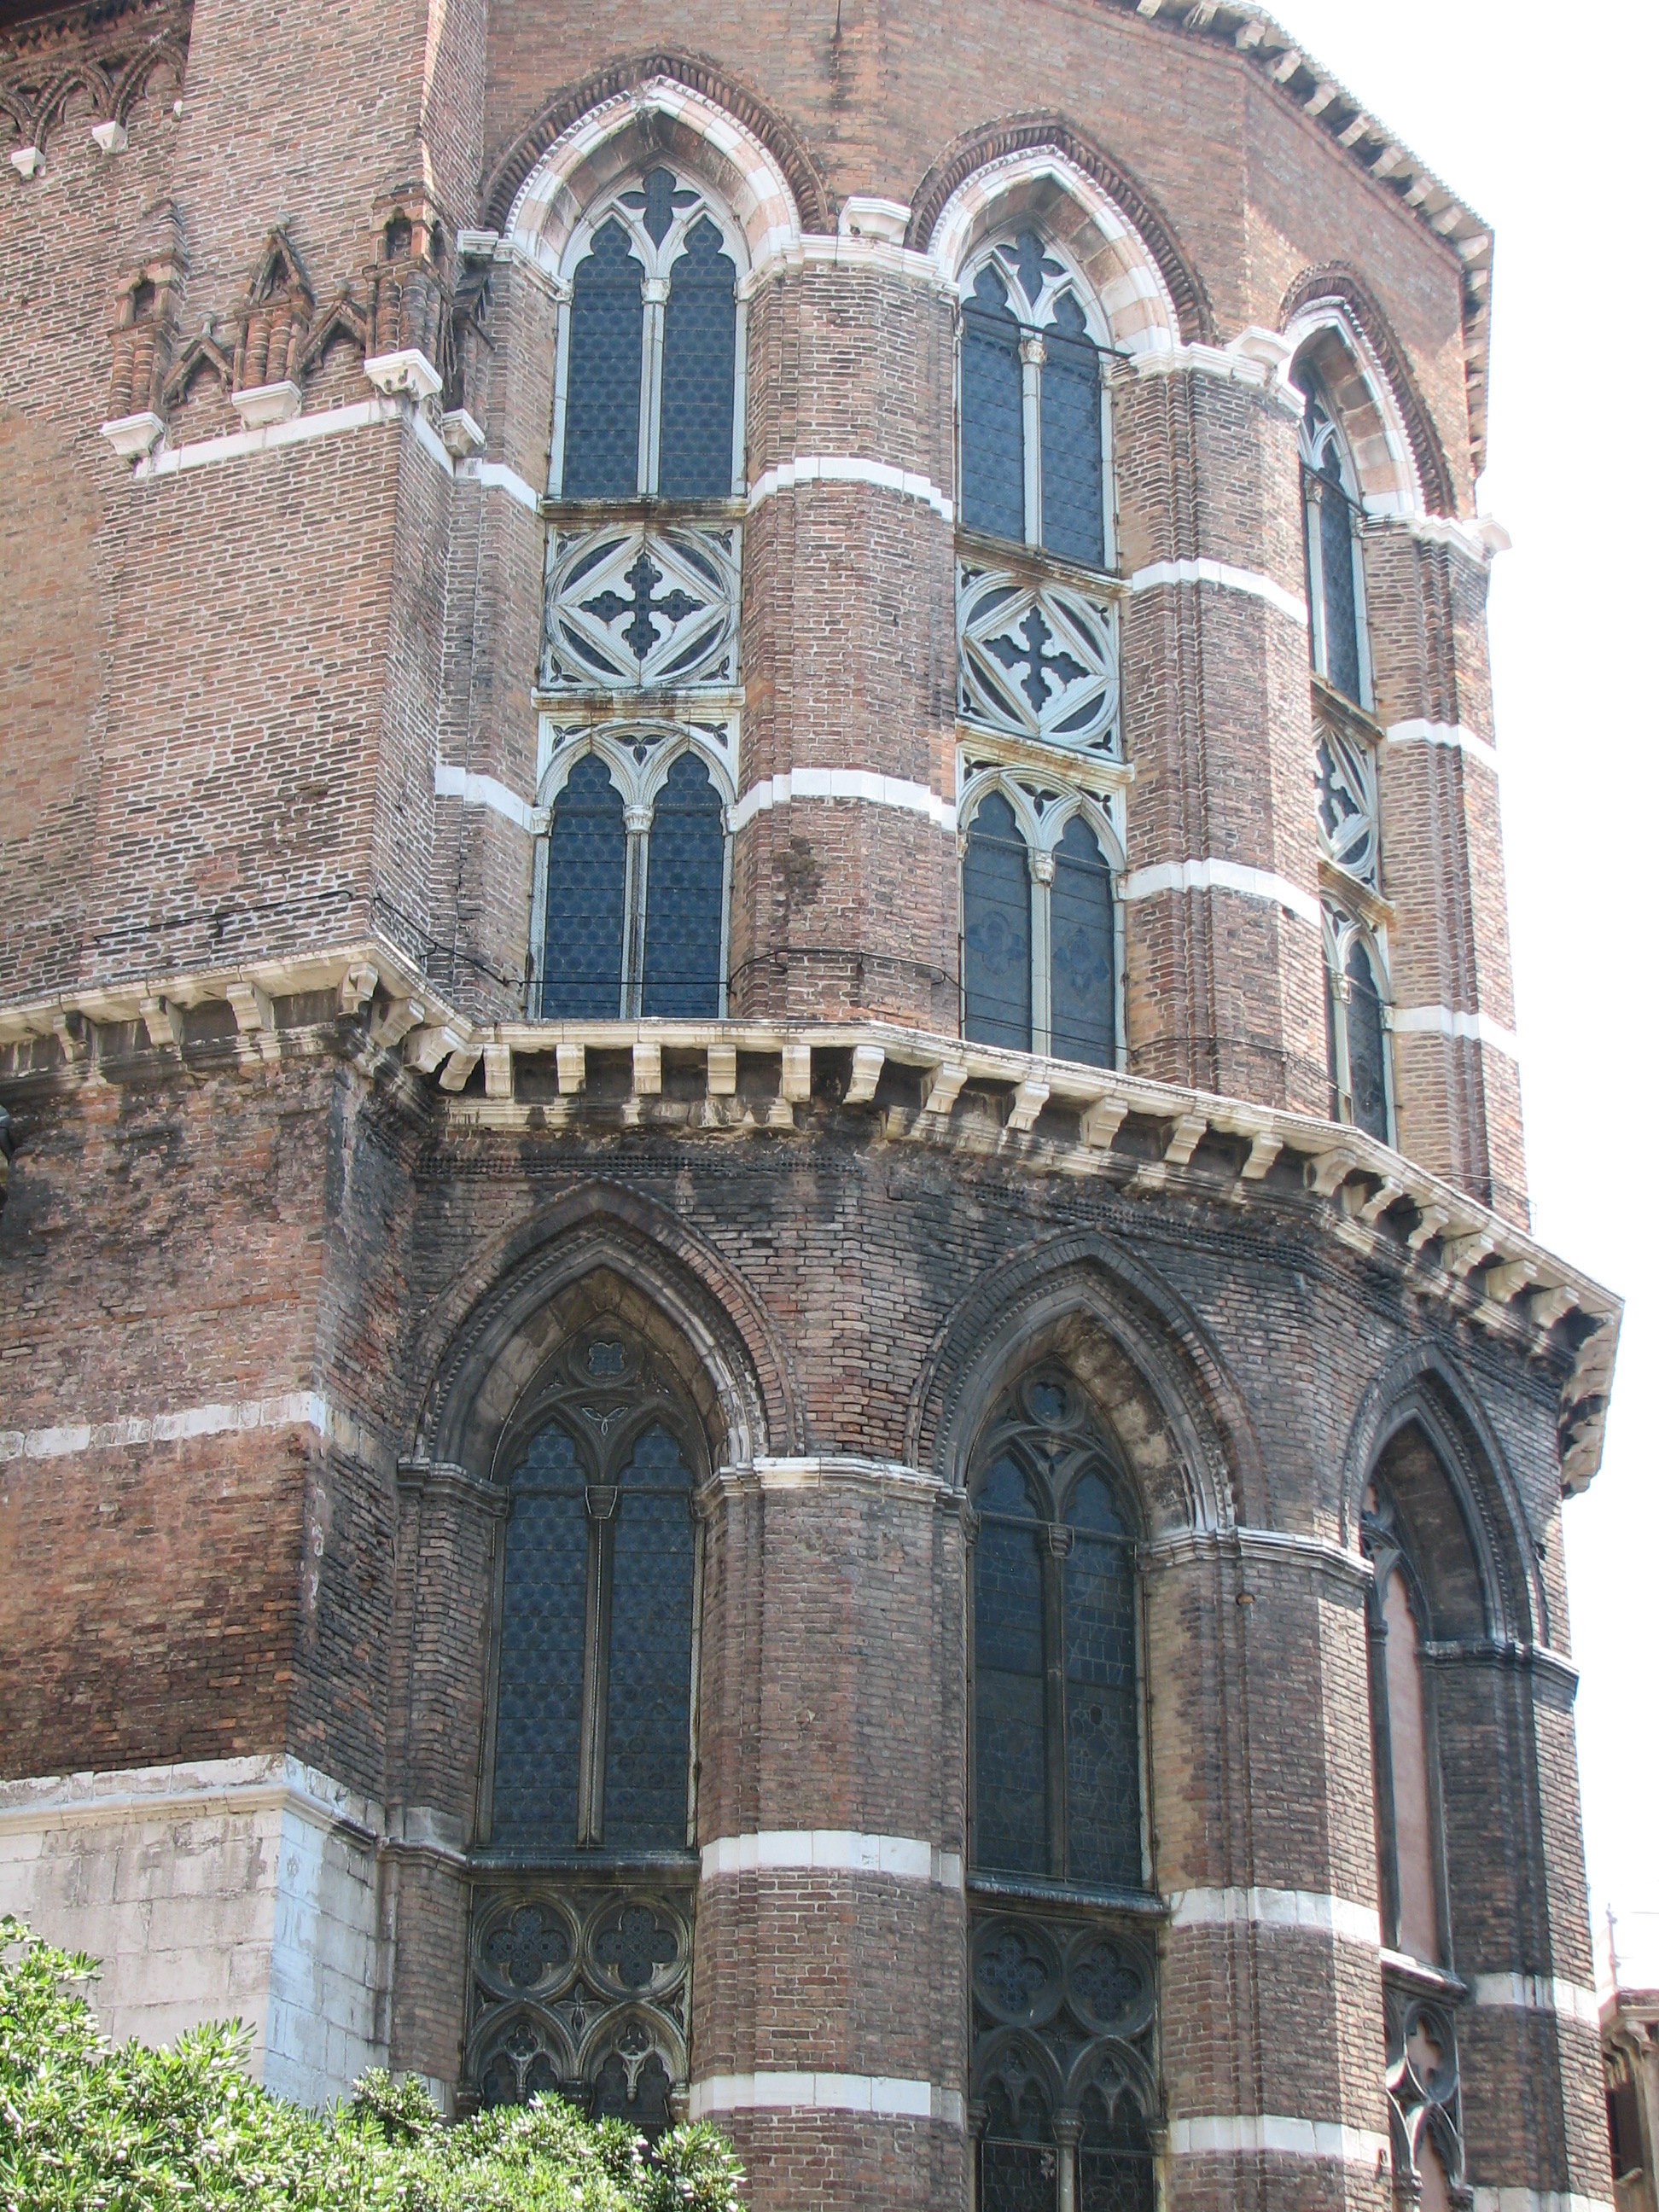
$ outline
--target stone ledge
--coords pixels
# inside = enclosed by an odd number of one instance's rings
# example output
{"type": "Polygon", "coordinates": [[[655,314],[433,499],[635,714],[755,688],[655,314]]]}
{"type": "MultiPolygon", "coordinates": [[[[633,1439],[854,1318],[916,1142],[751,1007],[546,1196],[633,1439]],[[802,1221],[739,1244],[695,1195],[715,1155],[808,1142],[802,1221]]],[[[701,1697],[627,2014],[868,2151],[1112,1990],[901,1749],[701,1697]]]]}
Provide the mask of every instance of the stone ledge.
{"type": "Polygon", "coordinates": [[[1297,1209],[1355,1255],[1409,1273],[1415,1285],[1528,1354],[1553,1348],[1572,1360],[1561,1407],[1563,1489],[1581,1492],[1596,1474],[1623,1303],[1477,1201],[1356,1128],[1278,1109],[884,1022],[646,1021],[474,1023],[422,979],[407,954],[373,939],[235,969],[204,970],[76,989],[50,999],[0,1008],[0,1085],[112,1079],[100,1025],[141,1024],[149,1042],[127,1065],[149,1079],[216,1054],[250,1073],[275,1060],[366,1048],[452,1130],[583,1135],[621,1128],[775,1139],[797,1133],[800,1109],[867,1115],[882,1139],[1000,1160],[1026,1172],[1108,1177],[1137,1198],[1170,1192],[1237,1206],[1270,1204],[1297,1209]],[[234,1010],[235,1035],[195,1046],[185,1016],[214,1002],[234,1010]],[[309,1001],[308,1018],[286,1021],[281,1007],[309,1001]],[[334,1003],[325,1021],[313,1004],[325,993],[334,1003]]]}

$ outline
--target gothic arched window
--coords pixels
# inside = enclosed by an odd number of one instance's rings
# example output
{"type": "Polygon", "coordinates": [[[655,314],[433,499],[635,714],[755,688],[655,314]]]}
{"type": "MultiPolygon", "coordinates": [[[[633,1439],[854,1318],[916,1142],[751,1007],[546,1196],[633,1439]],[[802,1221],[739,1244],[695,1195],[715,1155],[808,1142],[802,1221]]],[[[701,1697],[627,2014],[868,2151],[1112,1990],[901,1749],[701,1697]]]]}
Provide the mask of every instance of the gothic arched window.
{"type": "Polygon", "coordinates": [[[1011,793],[993,783],[963,807],[967,825],[962,870],[963,1033],[969,1040],[1046,1054],[1091,1065],[1111,1066],[1116,1059],[1115,909],[1113,871],[1098,830],[1079,807],[1055,821],[1052,806],[1039,817],[1021,800],[1030,818],[1022,824],[1011,793]]]}
{"type": "Polygon", "coordinates": [[[992,1414],[970,1468],[970,1893],[972,1897],[970,2118],[977,2142],[980,2212],[1151,2212],[1156,1963],[1127,1895],[1144,1887],[1133,1516],[1115,1457],[1079,1389],[1065,1371],[1046,1365],[1021,1378],[992,1414]]]}
{"type": "Polygon", "coordinates": [[[977,1519],[973,1570],[974,1862],[976,1868],[1129,1890],[1142,1885],[1134,1540],[1119,1474],[1081,1394],[1067,1376],[1045,1368],[1021,1382],[988,1429],[970,1492],[977,1519]]]}
{"type": "Polygon", "coordinates": [[[1367,929],[1343,909],[1328,902],[1324,912],[1327,1041],[1333,1119],[1346,1121],[1384,1143],[1393,1143],[1393,1088],[1381,950],[1367,929]]]}
{"type": "Polygon", "coordinates": [[[563,500],[729,499],[738,486],[737,237],[692,179],[659,165],[593,210],[579,237],[566,320],[562,442],[556,440],[552,491],[563,500]]]}
{"type": "Polygon", "coordinates": [[[536,1003],[542,1019],[718,1018],[724,1015],[724,924],[727,872],[726,793],[698,752],[684,750],[661,774],[662,738],[649,737],[585,753],[574,763],[553,802],[544,852],[544,917],[536,1003]]]}
{"type": "Polygon", "coordinates": [[[1109,561],[1108,436],[1103,379],[1103,334],[1092,328],[1080,280],[1035,229],[1027,228],[991,247],[969,267],[963,289],[960,386],[961,516],[963,527],[1098,568],[1109,561]]]}
{"type": "Polygon", "coordinates": [[[1299,437],[1304,504],[1305,569],[1309,599],[1310,651],[1315,671],[1345,697],[1367,710],[1371,706],[1370,656],[1365,626],[1363,560],[1358,533],[1364,514],[1351,456],[1334,411],[1311,368],[1303,365],[1294,374],[1305,401],[1299,437]]]}

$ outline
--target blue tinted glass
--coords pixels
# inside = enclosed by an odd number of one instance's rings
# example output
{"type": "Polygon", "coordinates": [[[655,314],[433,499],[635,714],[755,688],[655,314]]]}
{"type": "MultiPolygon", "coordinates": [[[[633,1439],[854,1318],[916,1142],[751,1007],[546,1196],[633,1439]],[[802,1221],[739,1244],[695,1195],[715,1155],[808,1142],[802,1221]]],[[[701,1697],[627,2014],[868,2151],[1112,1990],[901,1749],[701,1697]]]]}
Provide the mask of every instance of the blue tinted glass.
{"type": "Polygon", "coordinates": [[[1018,325],[1008,310],[1006,288],[989,269],[980,273],[974,298],[963,309],[961,362],[961,489],[963,524],[968,528],[1020,543],[1024,538],[1024,417],[1018,325]]]}
{"type": "Polygon", "coordinates": [[[1026,848],[1010,805],[994,792],[980,805],[969,831],[963,875],[964,960],[964,1035],[970,1040],[1030,1050],[1031,1043],[1030,885],[1026,848]]]}
{"type": "Polygon", "coordinates": [[[642,269],[621,225],[612,220],[601,227],[574,276],[571,305],[562,495],[566,499],[632,498],[639,489],[639,435],[643,351],[642,269]]]}
{"type": "Polygon", "coordinates": [[[1086,337],[1082,313],[1068,293],[1058,301],[1054,323],[1046,333],[1046,356],[1041,380],[1042,541],[1047,550],[1097,568],[1104,558],[1104,515],[1101,397],[1098,356],[1086,337]]]}
{"type": "Polygon", "coordinates": [[[591,753],[577,763],[555,806],[548,861],[546,920],[540,1005],[542,1018],[617,1018],[620,1013],[627,843],[622,800],[601,758],[591,753]]]}
{"type": "Polygon", "coordinates": [[[1323,481],[1319,510],[1328,681],[1345,696],[1358,702],[1360,696],[1359,659],[1352,510],[1340,486],[1340,466],[1334,453],[1322,472],[1323,481]]]}
{"type": "Polygon", "coordinates": [[[1067,1870],[1073,1880],[1138,1887],[1141,1880],[1139,1766],[1135,1681],[1134,1572],[1127,1547],[1078,1530],[1065,1565],[1068,1838],[1067,1870]]]}
{"type": "Polygon", "coordinates": [[[1030,1518],[1036,1517],[1036,1510],[1020,1469],[1012,1458],[1004,1457],[996,1461],[975,1498],[975,1505],[980,1511],[1030,1518]]]}
{"type": "Polygon", "coordinates": [[[1347,1030],[1350,1094],[1353,1124],[1386,1144],[1389,1138],[1384,1065],[1386,1046],[1382,1004],[1369,956],[1358,939],[1351,945],[1346,962],[1348,988],[1347,1030]]]}
{"type": "Polygon", "coordinates": [[[666,1431],[657,1425],[642,1436],[623,1476],[614,1537],[604,1832],[606,1847],[641,1849],[680,1847],[686,1841],[693,1565],[690,1475],[678,1446],[666,1431]]]}
{"type": "Polygon", "coordinates": [[[569,1437],[551,1426],[537,1437],[512,1484],[513,1508],[506,1526],[492,1843],[501,1848],[564,1849],[574,1844],[587,1552],[583,1477],[569,1437]]]}
{"type": "Polygon", "coordinates": [[[735,264],[722,250],[718,231],[705,216],[688,234],[685,251],[674,264],[665,315],[658,488],[663,496],[684,499],[730,497],[732,489],[736,330],[735,264]]]}
{"type": "Polygon", "coordinates": [[[1050,908],[1051,1049],[1058,1056],[1097,1066],[1110,1066],[1114,1060],[1113,908],[1111,875],[1091,830],[1079,815],[1070,820],[1057,848],[1050,908]]]}
{"type": "Polygon", "coordinates": [[[646,1017],[715,1018],[719,1017],[725,839],[722,804],[702,762],[688,753],[675,763],[655,804],[649,843],[642,1006],[646,1017]]]}
{"type": "Polygon", "coordinates": [[[1042,1873],[1048,1869],[1042,1586],[1037,1531],[982,1521],[975,1549],[975,1863],[986,1869],[1042,1873]]]}

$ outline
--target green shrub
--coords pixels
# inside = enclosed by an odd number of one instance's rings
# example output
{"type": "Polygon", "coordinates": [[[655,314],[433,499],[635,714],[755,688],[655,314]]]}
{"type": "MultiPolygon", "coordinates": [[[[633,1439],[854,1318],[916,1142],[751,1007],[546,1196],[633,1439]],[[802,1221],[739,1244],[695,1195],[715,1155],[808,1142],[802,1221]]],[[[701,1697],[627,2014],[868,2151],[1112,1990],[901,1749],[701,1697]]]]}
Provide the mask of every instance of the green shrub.
{"type": "Polygon", "coordinates": [[[556,2099],[445,2124],[422,2088],[379,2071],[364,2075],[351,2102],[321,2118],[264,2091],[246,2075],[247,2033],[238,2024],[209,2024],[182,2035],[172,2050],[153,2050],[135,2040],[111,2047],[76,1986],[96,1975],[95,1961],[46,1946],[17,1919],[0,1916],[0,2212],[275,2212],[275,2207],[345,2212],[739,2212],[740,2170],[727,2144],[706,2126],[676,2129],[651,2150],[620,2123],[591,2124],[556,2099]]]}

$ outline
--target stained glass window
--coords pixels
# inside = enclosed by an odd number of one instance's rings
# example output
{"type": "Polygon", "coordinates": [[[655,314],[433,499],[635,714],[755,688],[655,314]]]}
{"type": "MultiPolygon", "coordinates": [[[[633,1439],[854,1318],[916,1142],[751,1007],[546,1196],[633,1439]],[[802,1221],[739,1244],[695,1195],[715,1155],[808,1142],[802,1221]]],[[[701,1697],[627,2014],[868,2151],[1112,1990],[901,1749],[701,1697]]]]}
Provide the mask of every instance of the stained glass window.
{"type": "Polygon", "coordinates": [[[685,1843],[692,1579],[691,1479],[678,1445],[665,1429],[655,1425],[639,1440],[622,1478],[614,1539],[604,1832],[607,1845],[618,1849],[682,1846],[685,1843]]]}
{"type": "Polygon", "coordinates": [[[612,219],[601,226],[574,278],[571,304],[562,494],[568,500],[633,498],[639,490],[641,398],[644,340],[643,269],[621,223],[612,219]]]}
{"type": "Polygon", "coordinates": [[[1041,1528],[1012,1462],[996,1466],[976,1502],[982,1517],[975,1549],[975,1826],[977,1863],[1005,1871],[1045,1874],[1049,1862],[1046,1783],[1041,1528]]]}
{"type": "Polygon", "coordinates": [[[495,1772],[493,1842],[503,1849],[567,1849],[576,1838],[576,1784],[583,1680],[583,1639],[587,1543],[583,1475],[572,1439],[562,1427],[551,1425],[537,1437],[512,1482],[512,1512],[507,1523],[495,1772]]]}
{"type": "Polygon", "coordinates": [[[1121,2090],[1114,2102],[1098,2087],[1091,2085],[1082,2098],[1082,2131],[1078,2156],[1078,2212],[1152,2212],[1154,2200],[1152,2161],[1144,2120],[1128,2092],[1121,2090]]]}
{"type": "Polygon", "coordinates": [[[720,960],[725,855],[724,809],[705,766],[695,755],[684,754],[675,763],[654,804],[650,836],[641,1011],[646,1017],[717,1018],[720,1011],[720,960]]]}
{"type": "Polygon", "coordinates": [[[1363,611],[1357,576],[1357,534],[1360,516],[1357,484],[1336,418],[1315,370],[1305,363],[1297,366],[1293,378],[1305,401],[1299,436],[1304,504],[1304,557],[1311,620],[1310,646],[1315,668],[1342,696],[1366,707],[1363,611]]]}
{"type": "Polygon", "coordinates": [[[540,1001],[542,1018],[617,1018],[621,1013],[626,872],[626,841],[623,800],[604,762],[593,753],[577,762],[555,805],[547,862],[545,927],[540,1001]]]}
{"type": "Polygon", "coordinates": [[[736,267],[712,222],[704,216],[691,226],[684,254],[674,264],[665,314],[659,483],[660,495],[669,498],[726,498],[732,494],[736,347],[736,267]]]}
{"type": "Polygon", "coordinates": [[[1381,999],[1369,953],[1358,936],[1350,945],[1346,965],[1348,1078],[1353,1124],[1386,1143],[1389,1137],[1385,1058],[1387,1049],[1381,999]]]}
{"type": "Polygon", "coordinates": [[[962,519],[965,527],[1018,542],[1024,541],[1025,526],[1024,416],[1019,326],[1009,308],[1007,288],[992,269],[980,272],[974,295],[963,311],[961,375],[962,519]]]}
{"type": "Polygon", "coordinates": [[[1009,801],[994,791],[980,805],[969,830],[963,870],[964,1034],[970,1040],[1030,1050],[1031,1044],[1031,890],[1027,848],[1009,801]]]}
{"type": "Polygon", "coordinates": [[[1358,608],[1355,591],[1353,540],[1354,514],[1342,486],[1340,463],[1334,451],[1328,451],[1321,471],[1322,481],[1318,510],[1321,545],[1326,665],[1323,672],[1334,689],[1357,702],[1361,697],[1358,608]]]}
{"type": "Polygon", "coordinates": [[[1133,1888],[1141,1879],[1139,1789],[1125,1787],[1139,1765],[1135,1676],[1135,1580],[1127,1531],[1100,1475],[1090,1473],[1080,1478],[1066,1510],[1073,1540],[1065,1565],[1068,1872],[1075,1880],[1133,1888]]]}
{"type": "Polygon", "coordinates": [[[1050,892],[1050,1049],[1058,1056],[1099,1066],[1115,1064],[1115,1028],[1112,883],[1110,872],[1091,830],[1080,815],[1070,819],[1055,850],[1054,878],[1050,892]]]}
{"type": "Polygon", "coordinates": [[[1051,325],[1045,332],[1046,356],[1041,376],[1042,489],[1042,543],[1049,552],[1098,568],[1104,558],[1103,440],[1099,356],[1087,337],[1085,318],[1074,297],[1067,292],[1056,303],[1051,325]]]}

